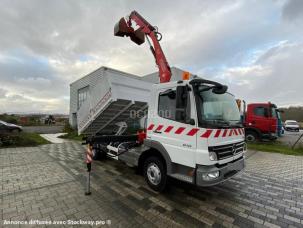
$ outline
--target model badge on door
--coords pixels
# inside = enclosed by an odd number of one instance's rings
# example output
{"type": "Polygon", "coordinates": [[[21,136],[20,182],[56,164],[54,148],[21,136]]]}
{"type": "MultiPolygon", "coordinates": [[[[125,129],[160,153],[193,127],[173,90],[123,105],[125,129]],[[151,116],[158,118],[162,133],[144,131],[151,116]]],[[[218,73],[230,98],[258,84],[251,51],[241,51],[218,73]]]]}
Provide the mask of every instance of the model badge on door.
{"type": "Polygon", "coordinates": [[[186,147],[191,148],[193,146],[189,144],[182,144],[183,147],[186,147]]]}

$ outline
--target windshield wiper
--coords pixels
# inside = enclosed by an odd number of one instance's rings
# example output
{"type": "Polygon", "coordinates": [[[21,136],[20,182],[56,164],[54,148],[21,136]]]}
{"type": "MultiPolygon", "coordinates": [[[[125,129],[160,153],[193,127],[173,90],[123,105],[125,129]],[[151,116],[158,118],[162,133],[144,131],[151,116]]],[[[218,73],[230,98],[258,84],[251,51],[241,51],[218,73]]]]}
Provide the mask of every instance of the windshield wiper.
{"type": "Polygon", "coordinates": [[[216,126],[224,128],[228,128],[230,127],[230,123],[229,122],[222,119],[212,119],[208,120],[203,120],[208,124],[209,124],[213,126],[216,126]]]}
{"type": "Polygon", "coordinates": [[[242,128],[243,126],[242,122],[238,121],[237,123],[233,124],[229,121],[233,121],[234,120],[230,120],[226,121],[228,120],[218,119],[211,119],[209,120],[204,120],[204,122],[213,126],[216,126],[224,128],[242,128]]]}
{"type": "Polygon", "coordinates": [[[229,120],[232,121],[239,121],[234,124],[232,124],[229,126],[236,127],[242,128],[243,127],[243,123],[241,121],[235,120],[229,120]]]}

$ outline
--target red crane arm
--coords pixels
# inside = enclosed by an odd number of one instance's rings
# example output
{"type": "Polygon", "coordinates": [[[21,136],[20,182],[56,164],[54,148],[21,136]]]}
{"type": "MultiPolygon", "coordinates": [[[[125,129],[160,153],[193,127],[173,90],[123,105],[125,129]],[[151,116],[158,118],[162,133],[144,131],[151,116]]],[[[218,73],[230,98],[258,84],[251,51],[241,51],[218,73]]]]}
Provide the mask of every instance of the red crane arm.
{"type": "Polygon", "coordinates": [[[161,38],[161,36],[159,40],[158,34],[157,29],[144,19],[140,14],[135,11],[133,11],[127,19],[121,18],[118,24],[116,24],[114,31],[114,35],[123,37],[128,35],[132,41],[140,45],[145,42],[145,36],[149,37],[153,43],[153,47],[150,43],[150,48],[154,56],[157,65],[159,69],[159,73],[160,83],[170,82],[171,76],[171,70],[163,51],[159,42],[161,38]],[[136,31],[132,27],[132,21],[134,21],[139,27],[136,31]]]}

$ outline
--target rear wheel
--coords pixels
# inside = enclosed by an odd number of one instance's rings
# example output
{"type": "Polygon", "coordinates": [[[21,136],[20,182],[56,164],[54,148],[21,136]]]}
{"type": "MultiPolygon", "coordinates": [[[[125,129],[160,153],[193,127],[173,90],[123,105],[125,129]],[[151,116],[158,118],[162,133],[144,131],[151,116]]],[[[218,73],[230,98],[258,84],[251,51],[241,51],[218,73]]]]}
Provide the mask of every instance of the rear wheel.
{"type": "Polygon", "coordinates": [[[156,191],[160,192],[164,190],[166,186],[167,180],[167,176],[165,167],[163,161],[157,157],[150,157],[146,159],[144,163],[144,176],[146,181],[150,188],[151,188],[156,191]]]}
{"type": "Polygon", "coordinates": [[[255,141],[259,140],[258,134],[256,132],[252,131],[248,131],[247,130],[246,135],[245,137],[247,142],[257,142],[255,141]]]}

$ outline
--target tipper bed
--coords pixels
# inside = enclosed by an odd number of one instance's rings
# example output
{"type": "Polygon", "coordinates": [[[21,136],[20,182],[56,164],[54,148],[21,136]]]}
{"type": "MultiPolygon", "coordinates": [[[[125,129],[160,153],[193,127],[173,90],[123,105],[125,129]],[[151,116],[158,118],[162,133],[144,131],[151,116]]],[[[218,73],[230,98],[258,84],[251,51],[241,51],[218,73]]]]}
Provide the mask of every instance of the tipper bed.
{"type": "Polygon", "coordinates": [[[95,84],[90,89],[90,99],[87,99],[81,106],[77,113],[78,129],[79,134],[91,135],[112,133],[115,123],[123,121],[127,123],[131,123],[139,119],[139,116],[131,115],[140,110],[141,118],[143,111],[147,110],[148,104],[150,97],[150,91],[152,83],[141,80],[140,77],[136,78],[123,75],[115,74],[109,71],[104,70],[102,77],[99,77],[95,84]]]}

